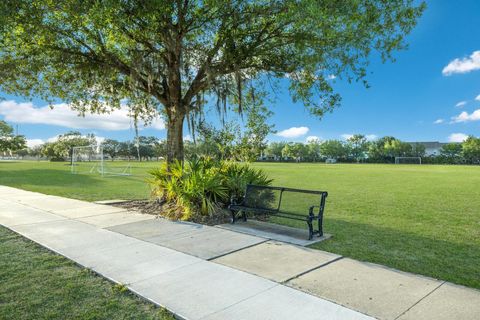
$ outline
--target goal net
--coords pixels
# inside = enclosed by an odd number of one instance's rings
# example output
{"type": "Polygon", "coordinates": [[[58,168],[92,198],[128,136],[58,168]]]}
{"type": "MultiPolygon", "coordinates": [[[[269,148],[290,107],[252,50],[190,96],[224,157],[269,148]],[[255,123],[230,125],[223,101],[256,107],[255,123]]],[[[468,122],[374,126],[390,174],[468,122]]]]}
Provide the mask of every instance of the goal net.
{"type": "Polygon", "coordinates": [[[421,157],[395,157],[395,164],[422,164],[422,161],[421,157]]]}
{"type": "Polygon", "coordinates": [[[71,173],[75,174],[88,173],[95,173],[103,175],[131,175],[131,168],[130,164],[110,162],[104,157],[103,146],[91,145],[87,146],[73,147],[72,151],[71,168],[71,173]]]}

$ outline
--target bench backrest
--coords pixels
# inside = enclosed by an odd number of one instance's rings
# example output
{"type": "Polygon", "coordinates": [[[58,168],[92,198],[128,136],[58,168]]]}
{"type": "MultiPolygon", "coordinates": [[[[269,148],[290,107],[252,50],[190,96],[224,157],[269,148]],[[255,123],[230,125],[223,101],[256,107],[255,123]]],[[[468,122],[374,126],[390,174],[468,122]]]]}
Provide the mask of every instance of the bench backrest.
{"type": "Polygon", "coordinates": [[[246,206],[274,213],[275,212],[283,212],[292,214],[303,215],[308,214],[308,210],[313,206],[313,214],[317,215],[324,210],[325,202],[328,193],[325,191],[318,191],[279,187],[251,185],[247,185],[244,201],[246,206]]]}

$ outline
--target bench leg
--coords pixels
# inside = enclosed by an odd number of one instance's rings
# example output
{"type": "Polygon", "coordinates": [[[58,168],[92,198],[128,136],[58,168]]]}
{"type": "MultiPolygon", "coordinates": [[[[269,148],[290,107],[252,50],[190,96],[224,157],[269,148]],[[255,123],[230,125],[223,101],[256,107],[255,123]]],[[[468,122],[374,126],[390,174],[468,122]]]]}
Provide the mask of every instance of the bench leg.
{"type": "Polygon", "coordinates": [[[242,217],[244,222],[248,221],[247,220],[247,216],[246,211],[242,211],[242,217]]]}
{"type": "Polygon", "coordinates": [[[230,210],[231,212],[232,217],[231,218],[231,222],[233,225],[236,221],[236,212],[234,210],[230,210]]]}
{"type": "Polygon", "coordinates": [[[313,231],[313,220],[310,216],[308,219],[307,217],[307,222],[309,230],[309,236],[308,240],[312,240],[314,232],[313,231]]]}
{"type": "Polygon", "coordinates": [[[318,233],[319,237],[322,237],[323,235],[323,215],[319,215],[318,218],[318,233]]]}

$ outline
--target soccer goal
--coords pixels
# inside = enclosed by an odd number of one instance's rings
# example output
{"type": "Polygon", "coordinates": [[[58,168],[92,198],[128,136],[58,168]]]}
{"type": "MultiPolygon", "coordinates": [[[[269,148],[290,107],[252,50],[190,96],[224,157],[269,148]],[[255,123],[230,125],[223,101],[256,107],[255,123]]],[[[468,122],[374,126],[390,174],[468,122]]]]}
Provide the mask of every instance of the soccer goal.
{"type": "Polygon", "coordinates": [[[422,158],[420,157],[395,157],[395,164],[422,164],[422,158]]]}
{"type": "Polygon", "coordinates": [[[75,174],[88,173],[95,173],[103,175],[101,176],[110,175],[121,175],[126,176],[131,175],[131,165],[122,163],[121,164],[111,163],[105,159],[102,146],[91,145],[89,146],[72,147],[71,173],[75,174]]]}

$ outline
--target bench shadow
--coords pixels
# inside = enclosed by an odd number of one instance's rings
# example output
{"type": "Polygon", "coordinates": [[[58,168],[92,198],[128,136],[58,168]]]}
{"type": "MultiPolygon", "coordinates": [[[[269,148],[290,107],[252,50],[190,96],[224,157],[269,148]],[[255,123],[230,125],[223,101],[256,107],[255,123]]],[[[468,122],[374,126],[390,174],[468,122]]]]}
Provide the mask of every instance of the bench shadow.
{"type": "MultiPolygon", "coordinates": [[[[435,278],[475,288],[480,289],[480,249],[478,245],[463,243],[457,243],[438,238],[433,238],[407,232],[403,232],[392,228],[388,228],[328,218],[325,221],[325,232],[334,235],[331,239],[311,245],[311,248],[328,251],[358,260],[376,263],[404,271],[421,274],[435,278]]],[[[305,223],[277,218],[272,218],[270,222],[306,229],[305,223]]]]}

